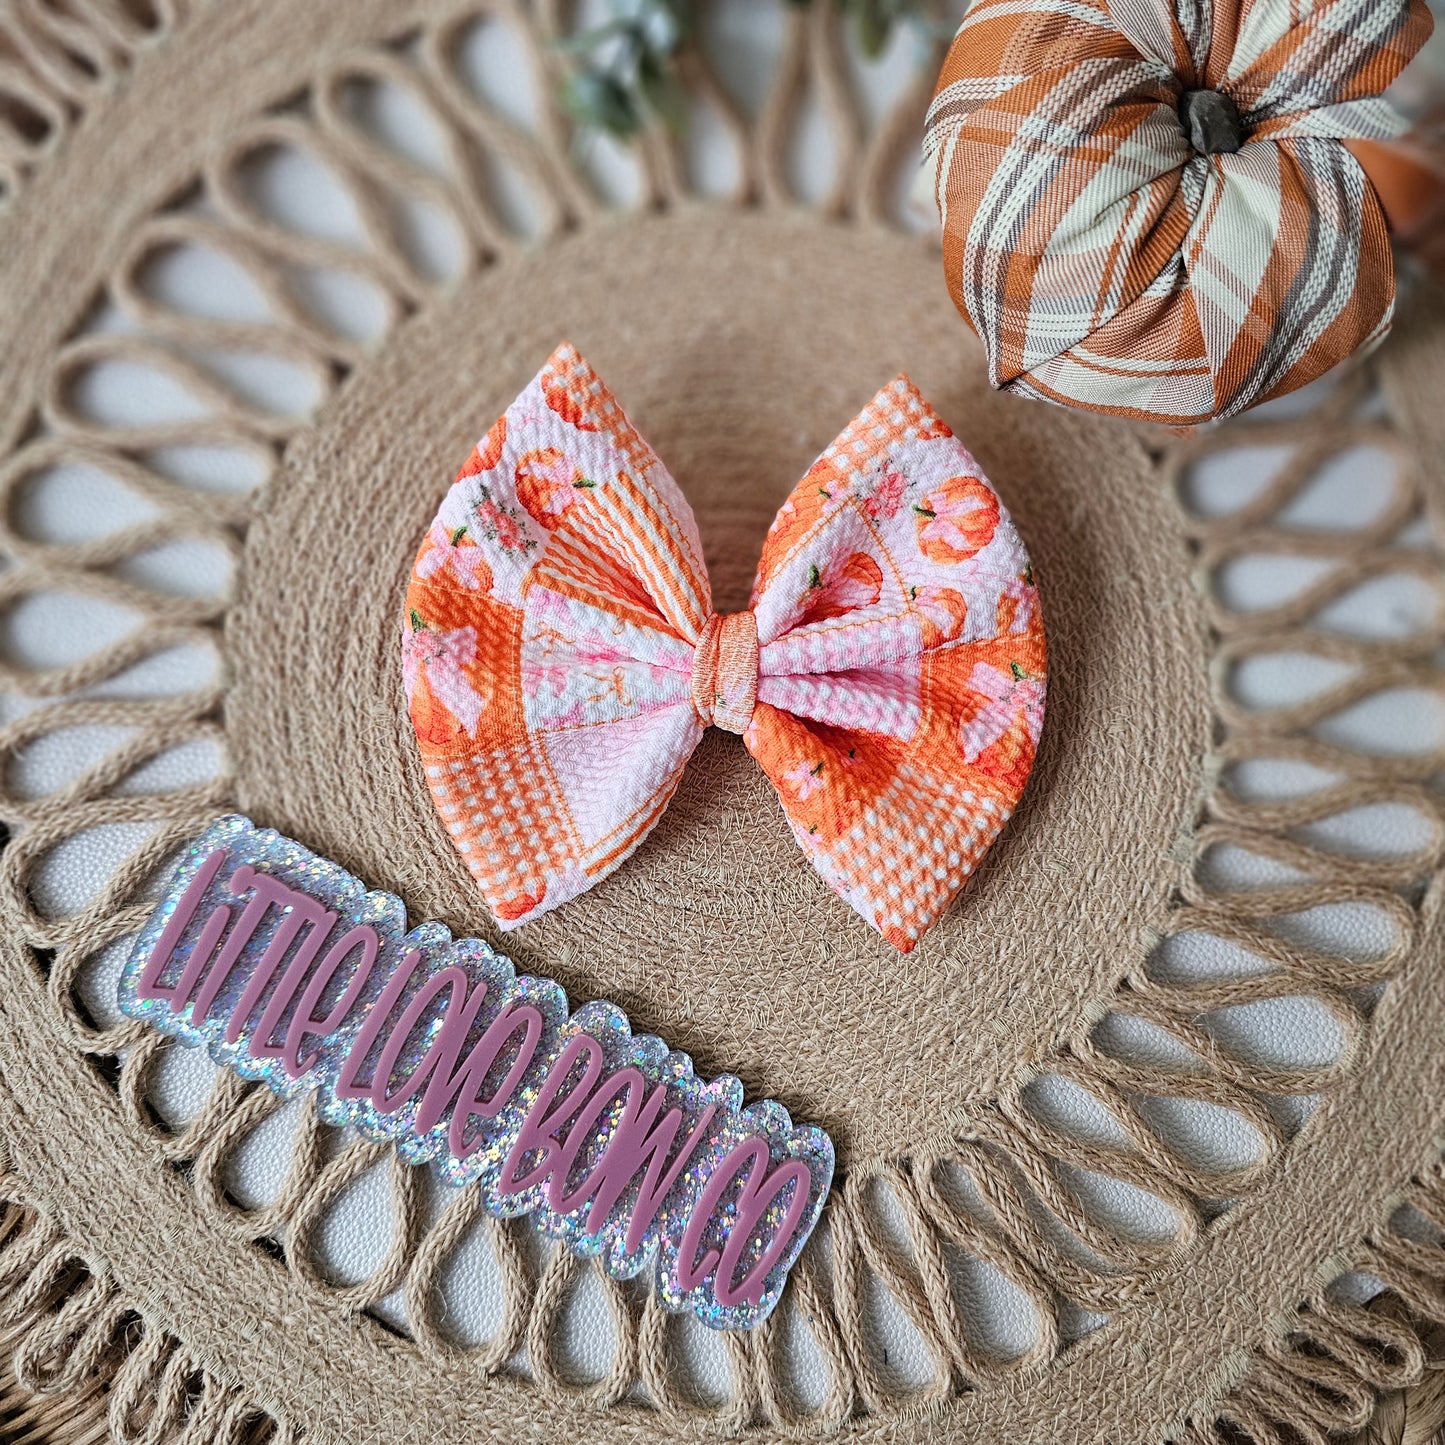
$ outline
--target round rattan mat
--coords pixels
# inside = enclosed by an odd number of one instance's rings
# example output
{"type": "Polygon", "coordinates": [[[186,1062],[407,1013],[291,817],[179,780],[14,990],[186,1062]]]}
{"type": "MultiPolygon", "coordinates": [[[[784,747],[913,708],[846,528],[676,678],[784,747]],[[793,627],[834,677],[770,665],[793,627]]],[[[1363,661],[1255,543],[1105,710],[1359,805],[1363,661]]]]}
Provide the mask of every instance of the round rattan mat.
{"type": "Polygon", "coordinates": [[[639,207],[620,217],[598,201],[550,97],[552,5],[231,2],[130,31],[101,5],[105,82],[86,89],[56,57],[76,52],[28,19],[32,86],[64,89],[45,146],[15,151],[0,256],[10,344],[0,361],[10,605],[63,585],[139,610],[145,625],[87,658],[51,669],[7,662],[6,687],[40,702],[5,729],[6,760],[71,727],[122,726],[128,735],[93,769],[45,797],[6,784],[0,959],[0,1121],[8,1164],[0,1310],[25,1388],[102,1393],[119,1439],[221,1441],[260,1431],[327,1440],[770,1438],[797,1432],[883,1440],[1279,1438],[1365,1424],[1377,1395],[1419,1380],[1440,1298],[1442,1056],[1437,751],[1374,755],[1342,740],[1330,719],[1394,688],[1436,689],[1441,622],[1407,638],[1343,636],[1315,624],[1327,602],[1400,567],[1438,589],[1439,421],[1429,398],[1445,335],[1436,303],[1420,297],[1392,343],[1312,413],[1249,431],[1292,455],[1267,488],[1223,519],[1187,507],[1189,467],[1237,442],[1157,437],[997,398],[945,300],[933,253],[890,223],[893,179],[914,142],[927,76],[880,119],[855,103],[835,17],[822,1],[787,16],[768,93],[750,109],[692,54],[688,81],[738,145],[735,195],[695,197],[684,147],[653,136],[639,144],[639,207]],[[834,1131],[844,1165],[826,1222],[771,1322],[722,1342],[731,1382],[719,1395],[697,1388],[686,1337],[644,1292],[598,1277],[614,1345],[605,1369],[579,1378],[557,1347],[584,1267],[456,1198],[437,1216],[414,1172],[303,1118],[281,1188],[261,1203],[237,1196],[230,1160],[277,1110],[272,1098],[219,1076],[195,1118],[176,1120],[155,1104],[158,1043],[87,1005],[87,979],[147,910],[137,891],[202,820],[238,805],[462,931],[490,931],[418,779],[401,706],[395,630],[408,560],[456,460],[564,335],[605,375],[694,501],[721,606],[738,605],[771,512],[815,454],[879,384],[904,367],[977,454],[1017,518],[1038,568],[1051,637],[1051,722],[1026,804],[943,927],[905,961],[864,937],[797,856],[761,779],[732,739],[710,736],[647,848],[595,894],[508,939],[507,951],[580,997],[614,997],[637,1021],[834,1131]],[[99,469],[153,503],[161,516],[97,541],[47,543],[26,534],[20,500],[41,473],[60,464],[99,469]],[[1394,499],[1367,527],[1321,540],[1289,522],[1289,503],[1328,458],[1366,441],[1397,459],[1394,499]],[[252,167],[284,149],[309,153],[350,195],[363,240],[307,233],[267,210],[252,167]],[[182,246],[210,247],[249,272],[266,318],[178,310],[146,284],[154,258],[182,246]],[[1340,1038],[1330,1058],[1271,1062],[1232,1045],[1222,1016],[1293,998],[1324,1010],[1340,1038]],[[316,1243],[348,1189],[380,1167],[394,1218],[388,1249],[360,1278],[335,1278],[316,1243]],[[236,599],[210,603],[135,582],[125,560],[176,537],[205,537],[240,559],[236,599]],[[49,856],[87,829],[151,824],[86,904],[57,915],[37,881],[49,856]],[[1309,590],[1244,618],[1208,585],[1232,559],[1265,543],[1330,564],[1309,590]],[[449,1332],[443,1281],[462,1240],[480,1232],[495,1251],[501,1323],[480,1343],[449,1332]],[[401,88],[443,137],[441,169],[386,147],[355,123],[350,88],[401,88]],[[1320,821],[1383,803],[1413,808],[1430,826],[1408,855],[1361,858],[1320,842],[1320,821]],[[143,425],[106,419],[93,377],[116,362],[166,371],[194,404],[143,425]],[[1292,649],[1338,664],[1339,680],[1306,700],[1261,710],[1238,696],[1239,669],[1292,649]],[[299,302],[298,276],[328,269],[358,275],[383,298],[384,324],[369,342],[299,302]],[[531,117],[504,114],[456,61],[495,33],[540,73],[531,117]],[[807,206],[792,193],[786,157],[805,91],[837,128],[835,182],[807,206]],[[160,649],[202,642],[220,651],[223,679],[163,700],[115,682],[160,649]],[[210,447],[261,458],[267,481],[246,506],[176,482],[176,454],[210,447]],[[1165,1125],[1161,1100],[1232,1113],[1259,1143],[1247,1160],[1202,1158],[1165,1125]],[[176,792],[136,784],[154,755],[202,736],[223,739],[235,773],[176,792]],[[398,197],[443,211],[463,239],[460,275],[438,285],[408,245],[398,197]],[[318,404],[262,398],[228,357],[259,352],[292,365],[318,404]],[[1262,800],[1239,782],[1245,767],[1269,758],[1316,770],[1316,787],[1262,800]],[[920,1379],[891,1371],[877,1319],[884,1296],[929,1363],[920,1379]],[[496,197],[502,166],[531,189],[543,236],[521,243],[496,197]],[[987,1289],[1009,1291],[1033,1329],[1006,1349],[980,1325],[987,1289]],[[1162,965],[1180,941],[1205,937],[1242,965],[1201,978],[1162,965]],[[1206,860],[1232,847],[1276,866],[1262,886],[1219,888],[1206,860]],[[1336,906],[1368,910],[1378,931],[1357,945],[1324,939],[1308,920],[1336,906]],[[1331,1287],[1349,1269],[1387,1285],[1392,1309],[1366,1309],[1331,1287]],[[1063,1121],[1040,1102],[1044,1083],[1088,1096],[1100,1122],[1063,1121]],[[1169,1226],[1142,1234],[1117,1207],[1118,1190],[1150,1197],[1169,1226]],[[1119,1018],[1167,1039],[1174,1052],[1118,1046],[1119,1018]]]}
{"type": "Polygon", "coordinates": [[[574,995],[611,997],[701,1059],[826,1125],[847,1156],[878,1161],[954,1135],[973,1111],[1057,1051],[1085,1004],[1139,961],[1167,915],[1177,841],[1191,823],[1208,725],[1202,611],[1184,546],[1157,547],[1168,513],[1142,446],[1101,423],[1064,417],[1026,437],[1011,423],[1020,409],[987,391],[972,350],[943,309],[933,256],[881,232],[703,209],[609,225],[480,275],[446,307],[411,324],[292,450],[248,536],[244,593],[227,626],[236,675],[226,712],[244,810],[305,834],[360,874],[395,879],[416,912],[487,934],[528,968],[553,971],[574,995]],[[437,490],[428,484],[508,402],[564,330],[612,383],[696,507],[720,606],[743,606],[771,514],[875,384],[905,366],[964,437],[978,436],[981,461],[1019,520],[1046,588],[1053,664],[1067,678],[1030,799],[995,858],[942,925],[909,957],[854,927],[850,910],[822,890],[780,819],[770,786],[733,736],[712,735],[639,859],[585,898],[502,942],[434,811],[399,702],[395,632],[409,567],[403,543],[425,532],[437,490]],[[367,518],[342,577],[334,576],[337,516],[367,518]],[[302,627],[288,627],[298,575],[320,580],[302,627]],[[1038,969],[1040,922],[1048,918],[1048,987],[1018,986],[1038,969]],[[585,274],[586,284],[558,288],[558,274],[585,274]],[[1060,909],[1059,879],[1079,879],[1060,909]],[[817,295],[850,298],[820,313],[817,295]]]}

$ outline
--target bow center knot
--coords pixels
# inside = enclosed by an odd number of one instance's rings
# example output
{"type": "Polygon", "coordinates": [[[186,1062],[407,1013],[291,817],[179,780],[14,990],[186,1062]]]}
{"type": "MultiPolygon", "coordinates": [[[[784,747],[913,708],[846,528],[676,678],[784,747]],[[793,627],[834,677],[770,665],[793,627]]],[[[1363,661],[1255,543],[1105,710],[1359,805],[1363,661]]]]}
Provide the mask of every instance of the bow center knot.
{"type": "Polygon", "coordinates": [[[724,615],[712,614],[705,624],[695,652],[691,684],[693,704],[704,726],[712,725],[741,735],[750,723],[756,703],[759,671],[759,648],[756,620],[752,610],[724,615]]]}

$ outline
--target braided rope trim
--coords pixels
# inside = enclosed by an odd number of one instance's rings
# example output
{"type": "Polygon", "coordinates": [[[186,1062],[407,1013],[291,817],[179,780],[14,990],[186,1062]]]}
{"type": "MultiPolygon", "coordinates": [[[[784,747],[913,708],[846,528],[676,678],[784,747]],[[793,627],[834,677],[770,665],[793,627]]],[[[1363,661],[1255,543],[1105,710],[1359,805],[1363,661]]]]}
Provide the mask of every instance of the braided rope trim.
{"type": "MultiPolygon", "coordinates": [[[[1288,1440],[1307,1445],[1327,1445],[1343,1433],[1364,1430],[1375,1418],[1381,1398],[1419,1384],[1431,1369],[1439,1370],[1438,1331],[1445,1326],[1445,1214],[1445,1165],[1438,1164],[1406,1188],[1391,1219],[1408,1210],[1426,1223],[1435,1243],[1425,1243],[1384,1222],[1361,1242],[1352,1264],[1382,1282],[1386,1292],[1366,1306],[1342,1304],[1323,1289],[1304,1303],[1285,1331],[1272,1339],[1252,1358],[1240,1379],[1213,1411],[1170,1438],[1193,1445],[1235,1445],[1243,1440],[1262,1445],[1288,1440]]],[[[1381,1420],[1371,1439],[1397,1441],[1403,1438],[1408,1411],[1396,1410],[1381,1420]]]]}
{"type": "MultiPolygon", "coordinates": [[[[280,1412],[223,1383],[170,1334],[146,1323],[144,1306],[126,1300],[103,1266],[91,1267],[57,1224],[22,1203],[23,1185],[14,1176],[0,1173],[0,1347],[9,1356],[20,1397],[8,1408],[0,1398],[0,1424],[13,1427],[6,1438],[19,1440],[19,1425],[42,1401],[68,1400],[68,1421],[89,1419],[119,1445],[294,1445],[305,1437],[280,1412]]],[[[1445,1247],[1406,1236],[1386,1221],[1362,1240],[1353,1263],[1378,1278],[1385,1290],[1367,1305],[1341,1303],[1323,1289],[1302,1303],[1285,1328],[1254,1354],[1222,1401],[1167,1437],[1183,1445],[1319,1445],[1371,1426],[1370,1445],[1397,1445],[1406,1437],[1409,1391],[1426,1381],[1421,1414],[1435,1421],[1439,1392],[1431,1375],[1445,1364],[1434,1349],[1445,1323],[1445,1247]]],[[[1393,1212],[1411,1209],[1445,1240],[1445,1163],[1413,1181],[1393,1212]]]]}
{"type": "Polygon", "coordinates": [[[63,7],[37,0],[8,0],[0,9],[0,212],[14,203],[34,171],[59,149],[98,94],[118,83],[143,51],[163,42],[188,15],[189,0],[75,0],[63,7]]]}
{"type": "Polygon", "coordinates": [[[85,1440],[99,1436],[123,1445],[289,1445],[301,1437],[283,1418],[222,1383],[170,1334],[147,1324],[143,1314],[126,1301],[103,1269],[92,1273],[58,1225],[11,1199],[8,1179],[0,1182],[0,1340],[10,1360],[19,1396],[13,1403],[0,1398],[0,1429],[10,1441],[23,1440],[22,1427],[33,1422],[34,1440],[63,1445],[69,1432],[85,1440]],[[70,1405],[65,1433],[49,1429],[39,1404],[62,1399],[70,1405]]]}

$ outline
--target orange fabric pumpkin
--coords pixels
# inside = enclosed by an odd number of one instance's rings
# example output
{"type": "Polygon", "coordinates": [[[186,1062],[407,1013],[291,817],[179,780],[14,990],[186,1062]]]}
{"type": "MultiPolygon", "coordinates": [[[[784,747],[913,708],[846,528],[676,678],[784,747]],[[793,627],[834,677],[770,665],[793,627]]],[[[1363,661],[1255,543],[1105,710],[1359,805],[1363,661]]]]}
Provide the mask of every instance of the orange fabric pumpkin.
{"type": "Polygon", "coordinates": [[[976,0],[951,45],[930,111],[926,143],[943,230],[946,274],[954,302],[985,344],[994,386],[1071,405],[1181,425],[1233,414],[1304,385],[1387,330],[1396,283],[1385,212],[1349,142],[1392,140],[1405,124],[1379,96],[1429,35],[1432,19],[1420,0],[1059,0],[976,0]]]}

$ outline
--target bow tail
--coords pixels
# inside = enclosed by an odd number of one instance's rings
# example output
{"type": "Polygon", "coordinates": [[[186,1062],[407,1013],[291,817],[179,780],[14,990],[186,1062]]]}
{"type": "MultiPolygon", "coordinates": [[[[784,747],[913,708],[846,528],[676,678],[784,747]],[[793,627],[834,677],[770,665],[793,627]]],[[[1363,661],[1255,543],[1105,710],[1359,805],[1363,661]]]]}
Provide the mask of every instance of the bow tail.
{"type": "Polygon", "coordinates": [[[445,498],[412,574],[403,639],[403,676],[428,782],[445,827],[502,929],[514,928],[572,899],[619,866],[646,837],[674,792],[702,730],[690,693],[695,645],[711,603],[695,523],[676,484],[585,360],[564,344],[488,433],[445,498]]]}
{"type": "Polygon", "coordinates": [[[900,726],[910,680],[877,673],[765,680],[745,742],[776,788],[794,837],[827,885],[901,952],[908,952],[947,909],[1009,819],[1030,768],[1042,721],[1042,651],[1012,641],[937,652],[918,661],[920,676],[912,681],[913,726],[900,726]],[[1012,661],[1024,653],[1039,678],[1012,661]]]}
{"type": "Polygon", "coordinates": [[[620,866],[649,834],[674,793],[702,731],[689,701],[597,726],[529,733],[501,749],[454,754],[428,781],[445,825],[503,931],[533,920],[576,897],[620,866]]]}
{"type": "Polygon", "coordinates": [[[673,796],[702,731],[689,702],[596,729],[544,735],[539,741],[548,781],[549,811],[564,821],[568,845],[549,865],[544,894],[527,914],[501,924],[507,929],[569,901],[618,868],[648,836],[673,796]]]}

